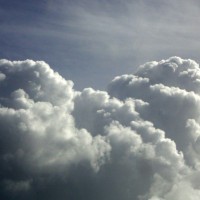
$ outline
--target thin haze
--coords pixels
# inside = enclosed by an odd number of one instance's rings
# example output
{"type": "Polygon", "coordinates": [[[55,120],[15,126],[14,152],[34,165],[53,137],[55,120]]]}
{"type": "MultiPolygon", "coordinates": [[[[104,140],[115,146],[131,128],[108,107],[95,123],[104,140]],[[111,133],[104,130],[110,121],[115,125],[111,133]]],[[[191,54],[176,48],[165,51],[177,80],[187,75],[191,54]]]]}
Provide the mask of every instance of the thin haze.
{"type": "Polygon", "coordinates": [[[23,60],[28,58],[36,60],[43,60],[47,62],[57,71],[65,77],[75,82],[75,88],[82,89],[85,87],[92,87],[100,89],[104,88],[107,84],[114,76],[135,71],[137,66],[151,60],[158,60],[175,55],[185,58],[192,58],[199,62],[198,53],[200,50],[199,38],[200,32],[199,24],[200,2],[193,0],[170,0],[166,1],[162,0],[123,0],[111,0],[95,1],[83,0],[68,1],[60,0],[54,1],[50,0],[32,1],[30,0],[24,1],[0,0],[0,21],[1,25],[0,34],[0,57],[12,60],[23,60]]]}
{"type": "Polygon", "coordinates": [[[125,0],[90,0],[59,0],[55,1],[51,0],[0,0],[0,69],[0,200],[20,200],[67,200],[196,200],[200,200],[200,96],[199,39],[200,31],[199,24],[200,2],[193,0],[167,0],[139,0],[135,1],[125,0]],[[101,91],[96,89],[106,88],[101,91]]]}

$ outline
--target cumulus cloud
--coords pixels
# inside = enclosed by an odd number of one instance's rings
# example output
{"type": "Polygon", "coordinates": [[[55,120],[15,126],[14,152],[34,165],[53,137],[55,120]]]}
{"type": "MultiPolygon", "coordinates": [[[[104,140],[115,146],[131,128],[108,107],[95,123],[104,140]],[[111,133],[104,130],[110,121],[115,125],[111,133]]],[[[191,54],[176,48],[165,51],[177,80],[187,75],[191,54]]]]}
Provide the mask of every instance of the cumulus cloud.
{"type": "Polygon", "coordinates": [[[199,87],[200,74],[199,65],[194,61],[174,57],[158,62],[150,62],[140,66],[136,74],[124,75],[114,78],[108,87],[108,91],[97,91],[91,88],[87,88],[82,91],[74,91],[72,82],[64,79],[44,62],[28,60],[24,61],[16,61],[0,60],[0,143],[1,147],[0,154],[1,163],[0,170],[0,193],[3,199],[13,198],[18,199],[87,199],[128,200],[132,199],[143,200],[156,200],[199,199],[200,195],[200,155],[200,92],[199,87]]]}

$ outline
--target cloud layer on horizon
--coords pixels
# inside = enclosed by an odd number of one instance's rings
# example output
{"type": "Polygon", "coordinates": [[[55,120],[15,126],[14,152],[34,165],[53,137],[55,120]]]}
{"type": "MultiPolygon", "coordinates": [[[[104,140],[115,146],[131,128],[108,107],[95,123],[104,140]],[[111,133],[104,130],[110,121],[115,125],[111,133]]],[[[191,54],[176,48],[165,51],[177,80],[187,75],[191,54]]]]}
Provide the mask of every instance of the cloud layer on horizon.
{"type": "Polygon", "coordinates": [[[45,62],[28,60],[22,61],[16,61],[0,60],[0,147],[0,159],[1,163],[0,170],[0,194],[3,199],[67,199],[128,200],[132,199],[143,200],[195,200],[200,198],[200,116],[200,72],[199,65],[193,60],[185,60],[178,57],[172,57],[167,60],[149,62],[139,67],[136,73],[115,77],[108,86],[108,91],[97,91],[91,88],[87,88],[82,91],[74,91],[72,81],[66,80],[53,70],[45,62]]]}

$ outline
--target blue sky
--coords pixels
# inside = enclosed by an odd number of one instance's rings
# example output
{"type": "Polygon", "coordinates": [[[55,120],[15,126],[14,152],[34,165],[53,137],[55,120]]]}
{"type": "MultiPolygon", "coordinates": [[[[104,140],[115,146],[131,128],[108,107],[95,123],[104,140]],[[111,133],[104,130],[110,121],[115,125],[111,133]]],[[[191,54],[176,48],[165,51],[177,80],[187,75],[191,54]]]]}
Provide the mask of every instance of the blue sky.
{"type": "Polygon", "coordinates": [[[28,0],[24,1],[20,0],[0,0],[0,57],[12,60],[20,60],[29,59],[46,61],[52,68],[66,78],[74,81],[76,89],[80,89],[87,87],[93,87],[97,89],[102,89],[117,75],[134,72],[138,66],[148,61],[165,59],[171,56],[180,56],[184,58],[192,58],[199,62],[199,49],[200,51],[199,38],[200,33],[199,24],[199,16],[200,6],[197,1],[161,0],[124,0],[105,0],[101,1],[95,0],[74,0],[59,0],[55,1],[49,0],[34,1],[28,0]]]}
{"type": "Polygon", "coordinates": [[[75,200],[184,200],[200,200],[200,77],[199,58],[200,46],[199,42],[200,32],[199,24],[200,1],[194,0],[62,0],[0,0],[0,58],[8,58],[0,60],[0,195],[0,200],[45,200],[75,200]]]}

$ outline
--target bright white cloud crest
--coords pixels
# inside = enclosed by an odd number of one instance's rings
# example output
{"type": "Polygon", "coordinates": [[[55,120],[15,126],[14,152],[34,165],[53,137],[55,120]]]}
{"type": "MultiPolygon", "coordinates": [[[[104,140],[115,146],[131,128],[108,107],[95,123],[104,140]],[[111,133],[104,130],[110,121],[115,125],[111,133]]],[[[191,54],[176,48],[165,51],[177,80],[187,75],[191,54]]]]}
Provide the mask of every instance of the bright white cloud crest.
{"type": "Polygon", "coordinates": [[[0,118],[1,134],[0,138],[1,152],[0,156],[1,162],[1,180],[2,188],[0,192],[4,195],[16,195],[22,199],[33,195],[35,199],[43,199],[47,193],[49,199],[90,199],[127,200],[131,199],[146,200],[176,200],[183,199],[192,200],[200,198],[200,155],[200,70],[198,64],[191,60],[186,60],[176,57],[158,62],[150,62],[140,67],[134,75],[124,75],[116,78],[108,85],[108,91],[98,91],[88,88],[80,92],[73,89],[73,83],[66,80],[56,73],[45,62],[35,62],[30,60],[13,62],[6,60],[0,60],[0,118]]]}

